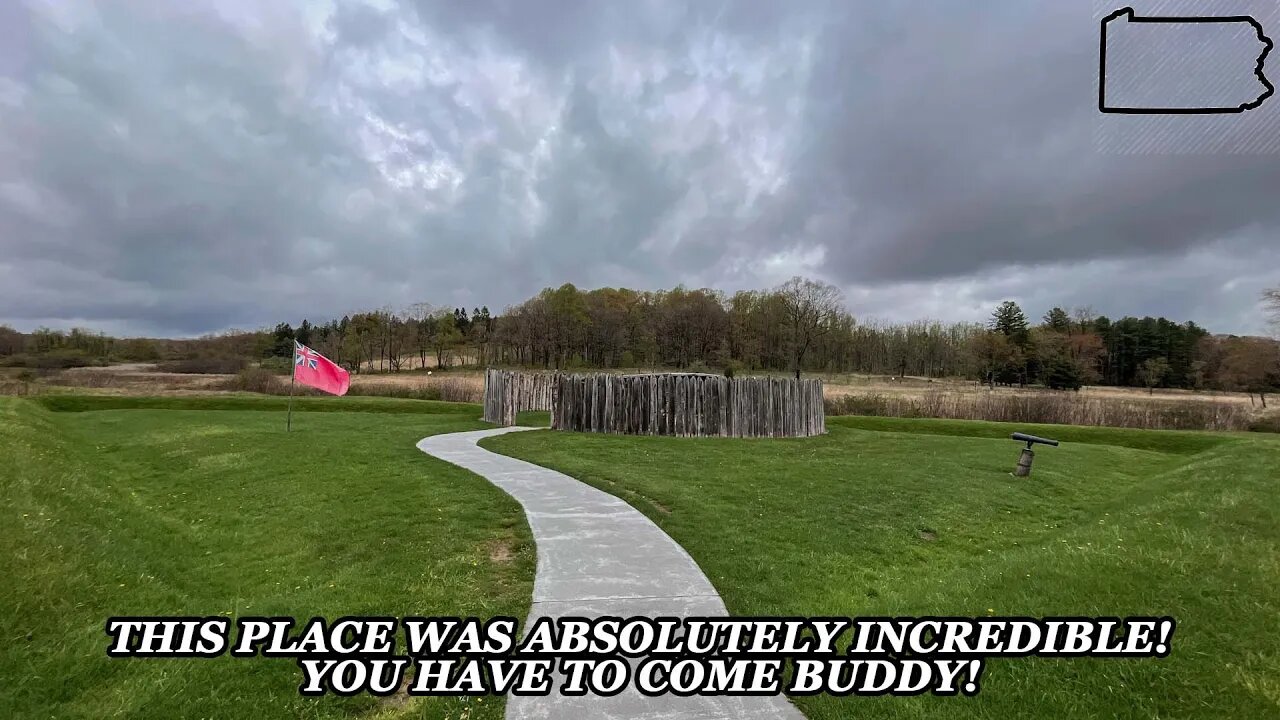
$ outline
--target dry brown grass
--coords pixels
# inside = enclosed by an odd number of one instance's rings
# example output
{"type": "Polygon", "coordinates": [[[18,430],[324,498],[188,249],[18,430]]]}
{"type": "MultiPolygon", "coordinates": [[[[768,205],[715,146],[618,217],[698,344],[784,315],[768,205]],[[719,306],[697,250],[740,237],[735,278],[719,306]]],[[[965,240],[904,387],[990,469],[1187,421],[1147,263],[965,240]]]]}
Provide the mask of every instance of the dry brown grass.
{"type": "Polygon", "coordinates": [[[80,368],[73,371],[65,371],[47,379],[48,384],[70,387],[99,388],[106,388],[115,387],[121,384],[122,375],[98,368],[80,368]]]}
{"type": "Polygon", "coordinates": [[[153,365],[132,364],[102,368],[79,368],[62,371],[44,379],[45,383],[52,386],[118,390],[125,394],[149,394],[177,390],[213,390],[236,375],[169,373],[156,371],[153,365]]]}
{"type": "Polygon", "coordinates": [[[358,374],[352,375],[352,385],[385,385],[405,387],[416,387],[451,379],[460,379],[482,388],[484,380],[483,373],[474,371],[459,371],[437,372],[433,371],[431,375],[419,372],[405,373],[392,373],[358,374]]]}
{"type": "Polygon", "coordinates": [[[921,396],[869,394],[848,394],[828,399],[827,412],[831,415],[861,415],[924,418],[935,418],[1099,426],[1150,429],[1232,431],[1248,430],[1259,418],[1259,414],[1241,403],[1219,401],[1214,399],[1144,400],[1114,396],[1090,396],[1080,393],[1041,391],[1002,392],[998,390],[973,393],[934,391],[921,396]]]}
{"type": "MultiPolygon", "coordinates": [[[[400,355],[401,371],[438,370],[437,356],[433,353],[428,353],[425,357],[426,363],[422,363],[422,357],[416,353],[400,355]]],[[[475,366],[479,361],[478,356],[472,353],[454,353],[446,355],[450,369],[475,366]]],[[[389,371],[388,362],[378,359],[360,364],[362,372],[384,372],[389,371]]]]}
{"type": "MultiPolygon", "coordinates": [[[[829,399],[850,395],[870,395],[922,399],[929,394],[941,391],[960,394],[983,394],[991,392],[988,386],[969,380],[945,379],[934,380],[912,377],[894,379],[887,376],[870,376],[840,374],[824,376],[824,393],[829,399]]],[[[1142,402],[1177,402],[1189,400],[1209,400],[1252,407],[1254,402],[1248,394],[1212,391],[1200,392],[1178,389],[1157,389],[1150,393],[1144,388],[1089,386],[1080,390],[1078,396],[1089,398],[1114,399],[1142,402]]],[[[1031,396],[1056,393],[1040,388],[997,387],[995,393],[1031,396]]]]}
{"type": "Polygon", "coordinates": [[[471,373],[456,373],[427,375],[417,373],[402,375],[357,375],[352,377],[351,394],[409,398],[479,403],[482,399],[484,383],[482,375],[471,373]]]}

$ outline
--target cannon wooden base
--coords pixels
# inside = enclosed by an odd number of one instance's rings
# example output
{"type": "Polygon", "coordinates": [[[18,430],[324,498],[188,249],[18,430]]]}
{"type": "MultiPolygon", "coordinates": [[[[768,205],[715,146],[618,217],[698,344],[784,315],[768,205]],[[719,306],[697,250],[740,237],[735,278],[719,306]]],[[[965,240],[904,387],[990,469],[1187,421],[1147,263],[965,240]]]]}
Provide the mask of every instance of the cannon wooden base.
{"type": "Polygon", "coordinates": [[[1035,453],[1029,448],[1023,448],[1013,475],[1023,477],[1030,476],[1035,453]]]}

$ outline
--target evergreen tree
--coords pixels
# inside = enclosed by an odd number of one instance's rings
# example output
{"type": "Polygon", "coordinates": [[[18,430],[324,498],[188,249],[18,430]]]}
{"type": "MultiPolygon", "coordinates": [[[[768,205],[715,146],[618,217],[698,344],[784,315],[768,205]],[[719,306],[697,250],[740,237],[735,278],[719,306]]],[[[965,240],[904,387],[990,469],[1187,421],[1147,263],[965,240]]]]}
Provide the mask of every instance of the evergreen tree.
{"type": "Polygon", "coordinates": [[[1072,326],[1070,318],[1065,310],[1059,307],[1054,307],[1043,317],[1043,324],[1046,329],[1065,334],[1069,334],[1072,326]]]}
{"type": "Polygon", "coordinates": [[[1043,371],[1045,385],[1051,389],[1064,390],[1079,390],[1083,383],[1083,372],[1079,365],[1070,358],[1061,354],[1055,354],[1046,361],[1043,371]]]}
{"type": "Polygon", "coordinates": [[[286,323],[280,323],[275,328],[272,334],[272,341],[269,352],[271,356],[278,357],[292,357],[294,353],[294,331],[290,324],[286,323]]]}
{"type": "Polygon", "coordinates": [[[454,325],[460,333],[464,335],[468,334],[471,324],[471,320],[469,319],[465,308],[460,307],[455,309],[454,314],[454,325]]]}
{"type": "Polygon", "coordinates": [[[991,328],[1009,338],[1010,342],[1017,347],[1025,349],[1029,341],[1029,326],[1025,314],[1015,301],[1005,301],[992,313],[991,328]]]}
{"type": "Polygon", "coordinates": [[[298,328],[295,334],[296,341],[304,345],[312,345],[312,337],[314,328],[305,318],[298,328]]]}
{"type": "Polygon", "coordinates": [[[1031,338],[1027,319],[1021,308],[1014,301],[1005,301],[992,313],[991,330],[1006,337],[1011,348],[1009,361],[996,371],[996,382],[1009,385],[1015,384],[1025,385],[1035,380],[1036,365],[1031,345],[1031,338]]]}

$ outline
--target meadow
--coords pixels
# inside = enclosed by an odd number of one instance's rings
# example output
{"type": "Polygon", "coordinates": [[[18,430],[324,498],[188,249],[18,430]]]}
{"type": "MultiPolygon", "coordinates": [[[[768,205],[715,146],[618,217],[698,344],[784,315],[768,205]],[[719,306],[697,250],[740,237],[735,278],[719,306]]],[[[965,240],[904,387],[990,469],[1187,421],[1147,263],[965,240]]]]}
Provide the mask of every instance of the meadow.
{"type": "Polygon", "coordinates": [[[628,501],[676,539],[702,567],[734,614],[790,616],[1172,615],[1178,623],[1171,656],[1164,659],[1002,659],[987,664],[979,696],[968,698],[796,698],[796,702],[812,719],[1017,717],[1246,718],[1280,717],[1280,515],[1280,438],[1264,435],[1165,432],[908,419],[851,417],[828,419],[829,435],[819,438],[776,440],[642,438],[545,432],[519,433],[484,440],[481,446],[560,470],[628,501]],[[1020,446],[1007,438],[1014,428],[1063,440],[1061,447],[1039,449],[1032,478],[1011,476],[1020,446]]]}
{"type": "Polygon", "coordinates": [[[475,406],[357,398],[296,400],[292,432],[285,433],[285,398],[226,397],[213,399],[49,396],[36,401],[0,397],[0,453],[5,466],[0,487],[6,517],[0,529],[0,611],[7,635],[0,651],[0,717],[117,718],[193,717],[422,718],[502,718],[503,699],[301,698],[299,669],[291,659],[109,659],[104,620],[119,615],[284,615],[297,617],[357,615],[525,615],[532,589],[534,547],[518,504],[486,481],[418,452],[414,443],[425,435],[482,428],[475,406]]]}
{"type": "MultiPolygon", "coordinates": [[[[989,662],[977,698],[797,698],[809,718],[1174,717],[1280,717],[1280,453],[1280,438],[1267,434],[1167,432],[870,417],[831,417],[824,437],[786,440],[681,439],[532,432],[491,438],[483,446],[555,468],[622,498],[646,514],[691,553],[736,615],[1172,615],[1179,623],[1166,659],[1014,659],[989,662]],[[1040,449],[1031,479],[1010,476],[1020,446],[1007,439],[1013,427],[1063,440],[1061,447],[1040,449]]],[[[516,615],[528,613],[536,552],[517,503],[480,478],[419,453],[413,444],[424,435],[481,428],[476,405],[367,397],[294,399],[294,431],[284,432],[286,398],[245,395],[148,397],[62,394],[0,399],[0,453],[6,468],[0,487],[8,521],[0,525],[0,605],[9,639],[0,653],[7,691],[0,694],[0,717],[112,717],[500,718],[502,699],[300,698],[298,668],[289,660],[111,660],[105,654],[104,618],[115,615],[516,615]]],[[[521,424],[546,423],[546,413],[523,413],[521,424]]]]}

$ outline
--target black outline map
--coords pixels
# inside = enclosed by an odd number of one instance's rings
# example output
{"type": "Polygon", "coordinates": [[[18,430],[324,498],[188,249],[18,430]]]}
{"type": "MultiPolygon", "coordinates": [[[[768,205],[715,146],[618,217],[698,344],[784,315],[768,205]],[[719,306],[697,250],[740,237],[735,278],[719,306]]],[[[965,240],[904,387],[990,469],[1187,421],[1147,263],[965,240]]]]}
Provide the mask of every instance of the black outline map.
{"type": "Polygon", "coordinates": [[[1251,16],[1200,16],[1168,17],[1162,16],[1138,17],[1132,7],[1125,7],[1108,15],[1101,21],[1098,108],[1100,112],[1120,114],[1216,114],[1242,113],[1258,107],[1268,98],[1274,94],[1274,87],[1263,74],[1265,59],[1274,46],[1273,40],[1267,37],[1261,24],[1251,16]],[[1108,23],[1127,15],[1129,23],[1160,23],[1164,24],[1187,23],[1249,23],[1265,46],[1258,58],[1254,73],[1265,88],[1264,92],[1254,100],[1235,107],[1162,107],[1158,108],[1116,107],[1106,105],[1106,79],[1107,35],[1108,23]]]}

